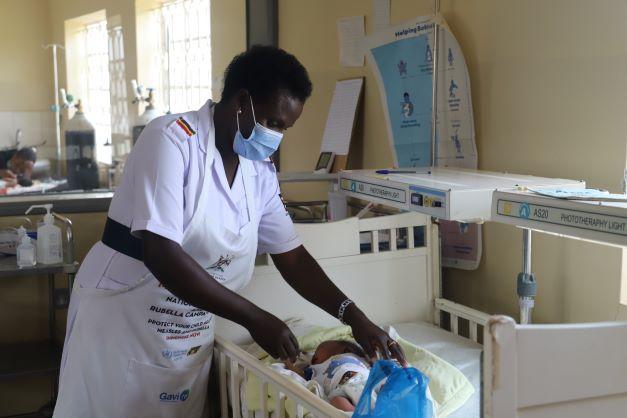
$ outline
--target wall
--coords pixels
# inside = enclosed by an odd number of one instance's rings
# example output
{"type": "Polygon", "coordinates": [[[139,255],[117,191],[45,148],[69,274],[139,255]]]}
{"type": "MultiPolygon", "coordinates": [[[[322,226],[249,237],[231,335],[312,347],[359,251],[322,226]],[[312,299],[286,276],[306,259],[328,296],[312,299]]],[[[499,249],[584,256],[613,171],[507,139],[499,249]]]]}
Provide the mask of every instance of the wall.
{"type": "Polygon", "coordinates": [[[22,129],[22,144],[32,145],[40,143],[43,139],[51,139],[53,118],[48,109],[52,101],[52,56],[50,50],[44,50],[41,46],[50,43],[49,33],[50,25],[48,18],[49,12],[47,0],[5,0],[0,3],[0,53],[2,60],[0,70],[0,149],[14,144],[16,129],[22,129]]]}
{"type": "MultiPolygon", "coordinates": [[[[442,0],[442,12],[464,50],[470,71],[481,169],[588,180],[590,186],[618,190],[625,165],[625,136],[622,122],[627,111],[627,101],[623,93],[627,87],[627,29],[621,20],[627,13],[627,3],[619,0],[588,1],[582,0],[527,1],[505,0],[442,0]]],[[[288,131],[282,149],[282,169],[286,171],[310,170],[317,156],[335,81],[344,77],[365,76],[365,100],[351,152],[351,166],[367,168],[389,166],[392,161],[388,145],[379,95],[370,68],[340,68],[338,62],[337,17],[366,14],[366,31],[372,31],[371,2],[357,0],[338,2],[330,1],[280,0],[279,5],[279,45],[295,54],[309,70],[314,84],[314,92],[296,126],[288,131]]],[[[618,249],[534,234],[533,267],[540,283],[535,318],[543,322],[613,320],[617,315],[620,284],[621,253],[618,249]]],[[[484,257],[480,269],[474,272],[446,271],[444,286],[447,296],[480,309],[516,315],[515,278],[520,269],[521,232],[508,226],[489,224],[484,226],[484,257]]],[[[392,0],[391,18],[393,23],[432,12],[433,1],[392,0]]],[[[326,188],[322,187],[285,187],[285,196],[294,199],[322,197],[326,188]]]]}
{"type": "Polygon", "coordinates": [[[52,88],[52,82],[51,71],[52,65],[51,52],[43,50],[42,45],[50,43],[49,32],[50,28],[49,15],[49,9],[47,0],[3,0],[0,5],[0,54],[3,63],[0,69],[0,111],[21,111],[44,110],[49,108],[52,88]]]}

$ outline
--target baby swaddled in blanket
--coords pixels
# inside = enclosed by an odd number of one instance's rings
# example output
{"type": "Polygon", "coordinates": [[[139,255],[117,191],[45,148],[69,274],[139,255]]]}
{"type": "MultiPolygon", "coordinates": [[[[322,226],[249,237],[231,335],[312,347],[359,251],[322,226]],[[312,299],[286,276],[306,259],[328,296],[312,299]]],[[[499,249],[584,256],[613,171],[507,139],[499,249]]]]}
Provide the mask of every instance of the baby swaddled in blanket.
{"type": "Polygon", "coordinates": [[[309,380],[315,380],[322,387],[325,397],[330,404],[343,411],[353,411],[362,393],[369,376],[370,368],[364,352],[357,344],[348,341],[330,340],[322,343],[318,346],[311,360],[311,364],[305,371],[305,377],[309,380]]]}
{"type": "MultiPolygon", "coordinates": [[[[364,389],[370,373],[370,363],[360,346],[350,341],[328,340],[319,344],[312,357],[309,365],[305,362],[297,362],[295,366],[288,363],[282,366],[317,386],[322,397],[335,407],[346,412],[354,411],[364,389]]],[[[376,399],[377,388],[372,400],[376,399]]]]}

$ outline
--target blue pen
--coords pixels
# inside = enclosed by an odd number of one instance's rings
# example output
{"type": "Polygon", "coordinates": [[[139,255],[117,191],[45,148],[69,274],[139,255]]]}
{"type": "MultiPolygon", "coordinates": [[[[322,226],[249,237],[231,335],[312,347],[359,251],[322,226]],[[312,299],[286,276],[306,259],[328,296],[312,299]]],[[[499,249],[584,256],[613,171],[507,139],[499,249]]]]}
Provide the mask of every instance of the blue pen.
{"type": "MultiPolygon", "coordinates": [[[[420,171],[412,170],[391,170],[384,169],[380,170],[376,170],[376,173],[385,175],[390,174],[415,174],[419,172],[420,171]]],[[[431,172],[426,172],[429,173],[431,172]]]]}

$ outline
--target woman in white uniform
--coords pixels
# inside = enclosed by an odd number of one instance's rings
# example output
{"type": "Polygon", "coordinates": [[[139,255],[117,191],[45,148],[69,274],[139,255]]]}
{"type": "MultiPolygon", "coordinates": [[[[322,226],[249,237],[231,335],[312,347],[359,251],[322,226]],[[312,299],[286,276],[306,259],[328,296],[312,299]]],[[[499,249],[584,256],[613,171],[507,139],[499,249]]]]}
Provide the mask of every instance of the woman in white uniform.
{"type": "Polygon", "coordinates": [[[312,88],[307,72],[294,56],[274,47],[256,47],[234,58],[225,73],[223,94],[219,103],[208,102],[197,111],[157,118],[145,128],[128,159],[123,178],[112,201],[103,237],[90,251],[80,269],[74,287],[63,354],[59,394],[54,416],[59,418],[90,417],[200,417],[205,406],[213,340],[214,314],[244,326],[256,342],[275,358],[296,360],[298,341],[283,322],[236,293],[251,279],[256,253],[269,252],[282,276],[300,295],[351,326],[356,339],[369,355],[402,358],[402,352],[384,331],[377,327],[333,284],[303,246],[282,203],[275,168],[269,157],[278,148],[283,132],[297,122],[312,88]]]}

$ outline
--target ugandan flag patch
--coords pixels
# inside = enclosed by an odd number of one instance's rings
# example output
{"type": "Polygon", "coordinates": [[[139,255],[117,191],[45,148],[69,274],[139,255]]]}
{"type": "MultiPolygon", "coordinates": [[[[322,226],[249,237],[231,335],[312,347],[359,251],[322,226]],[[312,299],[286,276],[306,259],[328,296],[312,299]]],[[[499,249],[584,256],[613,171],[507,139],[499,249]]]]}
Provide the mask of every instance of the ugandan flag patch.
{"type": "Polygon", "coordinates": [[[187,121],[186,121],[181,117],[180,117],[176,120],[176,124],[190,137],[194,135],[196,133],[192,128],[187,121]]]}

